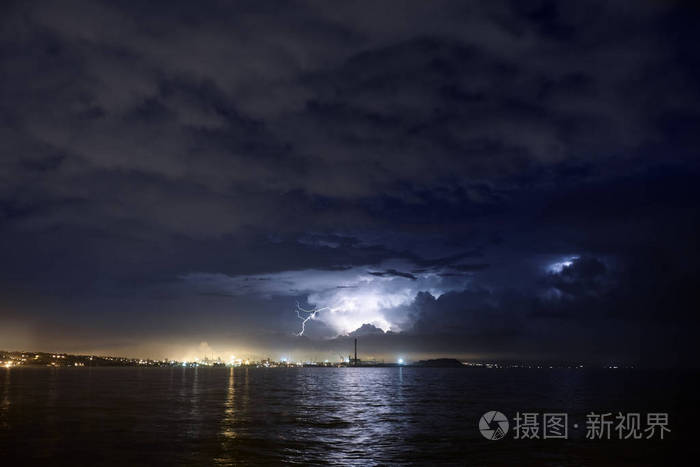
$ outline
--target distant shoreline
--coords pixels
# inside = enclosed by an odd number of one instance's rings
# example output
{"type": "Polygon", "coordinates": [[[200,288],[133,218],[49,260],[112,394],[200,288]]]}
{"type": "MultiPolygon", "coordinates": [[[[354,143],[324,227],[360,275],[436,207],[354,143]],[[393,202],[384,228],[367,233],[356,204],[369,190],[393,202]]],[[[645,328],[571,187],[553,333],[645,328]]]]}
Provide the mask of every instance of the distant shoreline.
{"type": "Polygon", "coordinates": [[[563,362],[552,363],[548,362],[485,362],[463,361],[452,358],[440,358],[401,363],[391,363],[371,361],[356,361],[330,362],[274,361],[267,359],[256,361],[246,360],[224,361],[220,359],[206,359],[190,361],[142,359],[113,356],[83,355],[60,353],[16,351],[0,351],[0,367],[9,368],[18,367],[157,367],[162,368],[189,367],[233,367],[256,368],[297,368],[301,367],[326,368],[346,367],[351,368],[477,368],[498,369],[580,369],[587,368],[610,369],[635,369],[634,366],[613,364],[604,366],[585,366],[579,363],[563,362]]]}

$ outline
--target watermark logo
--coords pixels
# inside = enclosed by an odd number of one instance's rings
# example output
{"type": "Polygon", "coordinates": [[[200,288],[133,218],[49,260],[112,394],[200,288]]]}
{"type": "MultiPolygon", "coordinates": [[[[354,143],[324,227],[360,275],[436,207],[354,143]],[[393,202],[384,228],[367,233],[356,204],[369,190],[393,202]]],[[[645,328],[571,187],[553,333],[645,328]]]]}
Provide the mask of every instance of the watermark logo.
{"type": "Polygon", "coordinates": [[[496,411],[489,411],[482,415],[481,419],[479,421],[479,429],[483,437],[489,440],[499,440],[505,437],[509,428],[509,423],[507,418],[503,413],[496,411]]]}
{"type": "MultiPolygon", "coordinates": [[[[662,412],[652,412],[644,414],[640,413],[598,413],[591,411],[586,415],[585,426],[585,439],[599,440],[624,439],[664,439],[667,434],[671,433],[669,426],[669,414],[662,412]]],[[[569,439],[570,426],[568,413],[562,413],[517,412],[512,421],[513,440],[569,439]]],[[[502,413],[498,411],[488,411],[480,417],[478,427],[480,432],[487,440],[499,440],[506,437],[510,427],[509,419],[502,413]]],[[[583,436],[579,423],[573,423],[571,427],[575,437],[583,436]]]]}

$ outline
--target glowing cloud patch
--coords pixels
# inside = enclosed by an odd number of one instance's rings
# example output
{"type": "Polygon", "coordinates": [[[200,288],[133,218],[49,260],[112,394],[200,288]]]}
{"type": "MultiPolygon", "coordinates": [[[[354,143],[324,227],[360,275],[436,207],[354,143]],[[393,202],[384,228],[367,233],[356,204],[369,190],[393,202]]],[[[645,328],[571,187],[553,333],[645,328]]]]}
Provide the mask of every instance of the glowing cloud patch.
{"type": "Polygon", "coordinates": [[[564,258],[557,262],[552,263],[547,266],[547,272],[558,274],[562,272],[566,267],[570,267],[573,263],[575,261],[579,259],[579,256],[575,255],[573,256],[569,256],[564,258]]]}

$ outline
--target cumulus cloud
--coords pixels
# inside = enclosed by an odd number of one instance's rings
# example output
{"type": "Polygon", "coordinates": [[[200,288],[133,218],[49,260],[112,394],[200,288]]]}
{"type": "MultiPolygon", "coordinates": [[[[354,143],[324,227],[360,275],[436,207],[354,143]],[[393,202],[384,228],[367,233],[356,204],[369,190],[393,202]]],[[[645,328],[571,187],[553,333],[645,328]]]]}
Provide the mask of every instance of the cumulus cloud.
{"type": "MultiPolygon", "coordinates": [[[[239,295],[245,294],[260,295],[269,297],[278,296],[300,297],[315,310],[320,311],[311,318],[326,326],[337,335],[347,334],[356,331],[366,325],[385,331],[398,332],[412,328],[412,317],[406,310],[406,306],[412,303],[419,293],[427,293],[436,298],[449,291],[465,289],[470,279],[464,276],[446,277],[438,271],[431,270],[409,275],[392,273],[374,273],[367,265],[337,270],[310,270],[290,271],[263,275],[243,276],[229,276],[218,274],[189,274],[183,277],[184,282],[201,291],[216,291],[239,295]]],[[[387,261],[381,265],[388,271],[398,271],[390,266],[410,268],[410,264],[387,261]]]]}

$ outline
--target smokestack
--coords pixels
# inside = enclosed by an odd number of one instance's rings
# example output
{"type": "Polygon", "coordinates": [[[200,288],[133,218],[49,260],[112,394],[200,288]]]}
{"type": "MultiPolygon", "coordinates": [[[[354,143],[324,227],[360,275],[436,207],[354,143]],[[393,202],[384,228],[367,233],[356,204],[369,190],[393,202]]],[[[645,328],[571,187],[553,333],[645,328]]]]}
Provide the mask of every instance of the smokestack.
{"type": "Polygon", "coordinates": [[[354,341],[355,350],[354,355],[354,365],[357,366],[357,338],[355,338],[354,341]]]}

